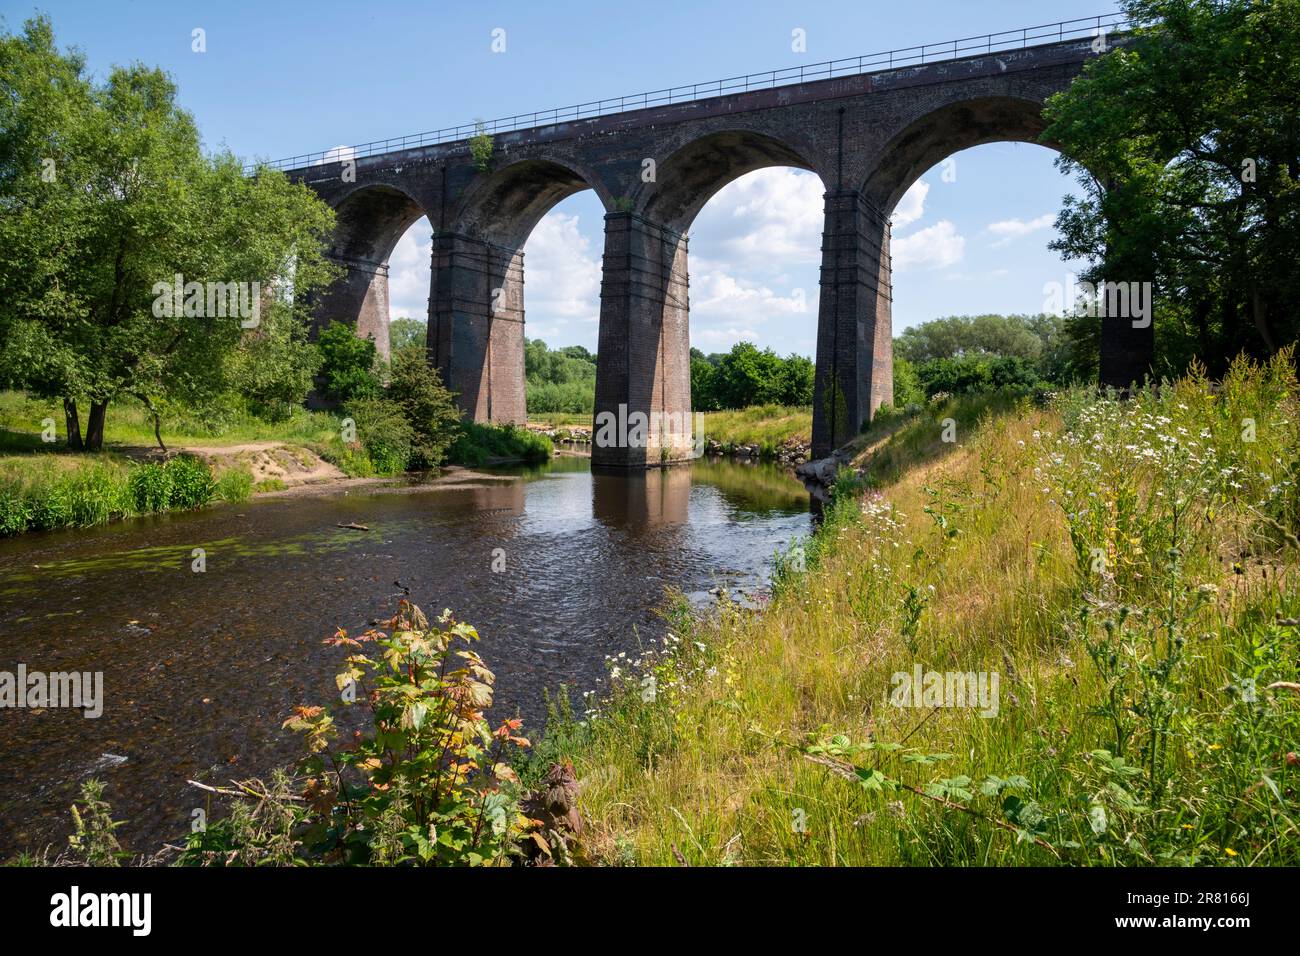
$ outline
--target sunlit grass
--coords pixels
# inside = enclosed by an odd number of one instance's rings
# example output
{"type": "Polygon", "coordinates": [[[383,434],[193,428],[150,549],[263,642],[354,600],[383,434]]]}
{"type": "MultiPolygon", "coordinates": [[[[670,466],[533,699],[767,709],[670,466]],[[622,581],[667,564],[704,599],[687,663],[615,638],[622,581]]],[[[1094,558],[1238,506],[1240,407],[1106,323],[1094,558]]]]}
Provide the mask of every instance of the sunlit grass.
{"type": "MultiPolygon", "coordinates": [[[[223,446],[269,441],[325,446],[339,435],[340,418],[334,414],[297,409],[286,421],[270,423],[246,414],[228,410],[218,413],[176,409],[162,413],[162,438],[168,446],[223,446]]],[[[11,436],[5,441],[38,442],[46,420],[53,421],[60,443],[67,437],[61,400],[30,397],[21,392],[0,391],[0,431],[21,434],[22,438],[11,436]]],[[[105,422],[105,445],[156,447],[153,420],[142,404],[128,397],[116,400],[109,407],[105,422]]],[[[80,413],[83,430],[89,409],[82,403],[80,413]]]]}
{"type": "MultiPolygon", "coordinates": [[[[833,504],[823,530],[778,577],[774,599],[759,615],[728,606],[703,620],[676,606],[667,651],[619,664],[614,698],[593,703],[595,718],[567,749],[584,781],[582,804],[596,855],[609,861],[633,853],[644,864],[957,865],[1088,863],[1296,863],[1300,858],[1300,771],[1289,756],[1300,728],[1300,695],[1261,689],[1272,680],[1297,681],[1300,633],[1284,621],[1298,616],[1295,465],[1300,458],[1297,388],[1285,356],[1266,370],[1237,368],[1220,390],[1197,378],[1125,405],[1072,394],[1049,408],[985,397],[961,399],[895,424],[866,462],[877,490],[833,504]],[[1116,778],[1096,752],[1116,750],[1110,721],[1098,715],[1108,687],[1085,644],[1104,640],[1100,619],[1132,605],[1157,627],[1169,598],[1161,572],[1170,559],[1155,542],[1185,531],[1178,557],[1179,664],[1169,676],[1123,686],[1171,706],[1162,780],[1147,789],[1141,696],[1121,698],[1122,720],[1137,728],[1129,756],[1135,776],[1116,778]],[[933,765],[907,763],[887,753],[857,761],[922,790],[938,781],[1024,776],[1020,802],[1043,816],[1051,839],[1018,838],[998,801],[967,800],[984,815],[957,811],[902,789],[871,792],[805,755],[804,746],[835,734],[949,755],[933,765]],[[893,674],[924,670],[999,673],[999,714],[985,719],[972,710],[889,706],[893,674]],[[1258,666],[1260,702],[1250,705],[1223,691],[1251,666],[1258,666]],[[1163,456],[1173,447],[1205,461],[1177,485],[1163,456]],[[1164,496],[1195,504],[1176,533],[1165,510],[1164,496]],[[1112,556],[1098,573],[1087,566],[1093,544],[1112,556]],[[941,440],[946,417],[957,422],[956,442],[941,440]],[[1255,441],[1242,441],[1244,418],[1255,423],[1255,441]],[[1087,501],[1063,508],[1066,491],[1087,501]]],[[[1134,638],[1132,653],[1152,664],[1143,640],[1134,638]]]]}
{"type": "Polygon", "coordinates": [[[767,455],[787,441],[798,440],[806,443],[811,441],[812,416],[811,408],[773,405],[765,405],[736,410],[704,413],[704,436],[706,440],[716,440],[725,446],[756,445],[767,455]]]}

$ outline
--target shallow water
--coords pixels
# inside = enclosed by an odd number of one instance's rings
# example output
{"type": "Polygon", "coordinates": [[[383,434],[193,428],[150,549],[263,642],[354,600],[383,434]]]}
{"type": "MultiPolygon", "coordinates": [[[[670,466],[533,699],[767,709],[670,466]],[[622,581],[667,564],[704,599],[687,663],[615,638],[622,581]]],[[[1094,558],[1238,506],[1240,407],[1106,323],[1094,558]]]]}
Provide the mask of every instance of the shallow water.
{"type": "Polygon", "coordinates": [[[443,487],[270,499],[77,531],[36,534],[0,541],[0,671],[103,671],[105,709],[97,720],[67,709],[0,709],[0,857],[50,843],[63,847],[70,804],[82,779],[102,778],[129,849],[148,851],[186,831],[199,794],[186,779],[215,782],[264,774],[301,756],[300,740],[279,726],[293,704],[331,702],[342,650],[321,644],[339,626],[355,632],[392,613],[404,587],[431,617],[446,607],[479,629],[479,651],[498,677],[496,716],[519,712],[535,734],[543,717],[542,690],[567,686],[576,706],[582,691],[600,687],[606,656],[658,642],[665,629],[656,613],[669,586],[703,599],[714,585],[758,589],[765,585],[773,554],[810,529],[807,494],[795,478],[771,466],[708,462],[641,473],[592,473],[587,458],[564,457],[539,468],[503,470],[443,487]],[[206,571],[192,571],[194,548],[205,551],[206,571]],[[368,532],[339,529],[349,521],[369,526],[368,532]],[[493,558],[504,555],[505,571],[493,572],[493,558]]]}

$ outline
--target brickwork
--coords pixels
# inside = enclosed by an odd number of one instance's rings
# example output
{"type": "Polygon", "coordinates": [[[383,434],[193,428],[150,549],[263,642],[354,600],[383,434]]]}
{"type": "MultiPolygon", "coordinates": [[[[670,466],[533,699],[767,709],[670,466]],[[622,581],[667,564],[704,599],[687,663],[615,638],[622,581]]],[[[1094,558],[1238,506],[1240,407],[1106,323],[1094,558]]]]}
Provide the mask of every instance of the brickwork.
{"type": "Polygon", "coordinates": [[[459,234],[441,234],[434,237],[428,344],[431,363],[438,367],[445,385],[458,395],[459,408],[474,421],[500,423],[526,421],[523,370],[524,311],[523,298],[523,251],[512,250],[459,234]]]}
{"type": "MultiPolygon", "coordinates": [[[[598,354],[596,413],[679,415],[690,412],[686,235],[698,211],[721,187],[751,170],[784,164],[818,174],[825,192],[814,417],[814,451],[821,455],[856,434],[879,406],[892,399],[892,346],[889,217],[902,194],[926,170],[956,151],[1001,139],[1037,143],[1045,127],[1040,108],[1048,96],[1065,88],[1095,54],[1086,39],[683,102],[498,134],[487,170],[477,167],[465,140],[358,158],[352,168],[335,162],[290,172],[341,211],[335,253],[384,264],[400,232],[423,213],[434,229],[429,352],[467,415],[481,421],[520,421],[525,415],[524,367],[523,245],[540,216],[566,196],[591,187],[606,208],[598,354]]],[[[362,333],[386,329],[387,283],[351,275],[320,304],[323,319],[354,321],[362,333]]],[[[1101,352],[1104,379],[1124,386],[1151,365],[1151,333],[1109,324],[1101,352]]],[[[633,468],[678,460],[688,453],[682,442],[655,434],[640,448],[596,449],[599,464],[633,468]]]]}

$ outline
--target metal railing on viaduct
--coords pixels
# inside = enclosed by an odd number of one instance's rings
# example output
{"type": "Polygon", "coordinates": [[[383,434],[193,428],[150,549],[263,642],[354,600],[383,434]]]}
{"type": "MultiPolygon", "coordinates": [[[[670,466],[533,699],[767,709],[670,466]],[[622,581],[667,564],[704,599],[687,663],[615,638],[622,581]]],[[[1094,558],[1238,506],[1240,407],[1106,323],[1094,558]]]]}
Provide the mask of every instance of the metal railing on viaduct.
{"type": "Polygon", "coordinates": [[[251,163],[245,168],[250,173],[260,165],[282,170],[297,169],[346,158],[360,158],[419,147],[463,141],[475,135],[511,132],[658,106],[818,80],[892,70],[898,68],[953,60],[975,55],[1014,50],[1119,32],[1131,25],[1123,14],[1112,13],[939,42],[690,84],[454,126],[436,130],[301,154],[261,164],[251,163]]]}

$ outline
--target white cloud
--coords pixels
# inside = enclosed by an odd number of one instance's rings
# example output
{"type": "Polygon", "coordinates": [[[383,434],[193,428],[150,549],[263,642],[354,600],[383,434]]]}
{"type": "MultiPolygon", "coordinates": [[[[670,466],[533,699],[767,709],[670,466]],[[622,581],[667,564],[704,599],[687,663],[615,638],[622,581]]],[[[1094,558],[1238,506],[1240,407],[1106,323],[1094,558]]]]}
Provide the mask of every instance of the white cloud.
{"type": "Polygon", "coordinates": [[[941,220],[933,225],[919,230],[907,236],[894,238],[891,245],[892,264],[895,271],[904,271],[916,268],[936,269],[949,267],[963,260],[966,240],[958,233],[955,225],[950,220],[941,220]]]}
{"type": "Polygon", "coordinates": [[[599,256],[593,252],[591,241],[580,232],[578,216],[553,211],[545,216],[534,229],[524,247],[525,293],[525,314],[540,318],[540,322],[527,321],[526,333],[529,337],[568,336],[565,341],[547,343],[554,347],[571,344],[573,337],[590,338],[598,324],[601,269],[599,256]],[[579,331],[560,331],[573,325],[590,326],[579,331]]]}
{"type": "Polygon", "coordinates": [[[690,229],[692,254],[698,249],[710,259],[722,259],[730,270],[740,273],[787,268],[791,264],[819,262],[824,216],[823,184],[816,174],[796,169],[780,167],[759,170],[741,177],[726,186],[713,196],[690,229]]]}
{"type": "Polygon", "coordinates": [[[807,289],[798,288],[789,290],[789,294],[781,294],[764,284],[744,278],[739,278],[721,271],[711,271],[692,278],[693,290],[691,300],[692,321],[698,316],[705,321],[717,321],[746,316],[772,318],[785,315],[802,314],[816,310],[815,291],[811,297],[807,289]]]}
{"type": "Polygon", "coordinates": [[[421,217],[399,240],[389,258],[389,297],[391,318],[407,317],[426,322],[427,318],[430,284],[431,226],[427,218],[421,217]]]}
{"type": "Polygon", "coordinates": [[[891,223],[895,229],[903,228],[919,220],[924,215],[924,204],[931,186],[923,180],[917,180],[905,193],[896,206],[891,218],[891,223]]]}
{"type": "Polygon", "coordinates": [[[311,165],[321,165],[350,160],[355,159],[355,150],[352,146],[344,145],[340,145],[331,148],[325,152],[323,158],[314,161],[311,165]]]}
{"type": "Polygon", "coordinates": [[[987,227],[987,231],[998,238],[997,242],[993,243],[993,247],[1001,247],[1014,240],[1052,226],[1055,221],[1055,214],[1047,213],[1028,221],[1015,218],[992,223],[987,227]]]}

